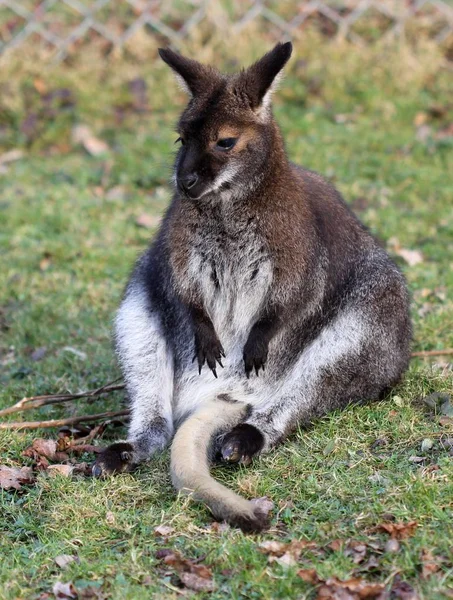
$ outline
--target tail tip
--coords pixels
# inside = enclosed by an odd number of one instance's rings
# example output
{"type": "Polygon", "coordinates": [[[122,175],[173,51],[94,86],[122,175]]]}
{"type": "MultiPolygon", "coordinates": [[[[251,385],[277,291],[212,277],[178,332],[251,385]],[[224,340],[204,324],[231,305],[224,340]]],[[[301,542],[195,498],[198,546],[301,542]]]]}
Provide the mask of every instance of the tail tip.
{"type": "Polygon", "coordinates": [[[267,512],[258,507],[255,507],[252,513],[247,515],[236,515],[228,520],[232,526],[240,528],[245,533],[259,533],[270,528],[270,518],[267,512]]]}

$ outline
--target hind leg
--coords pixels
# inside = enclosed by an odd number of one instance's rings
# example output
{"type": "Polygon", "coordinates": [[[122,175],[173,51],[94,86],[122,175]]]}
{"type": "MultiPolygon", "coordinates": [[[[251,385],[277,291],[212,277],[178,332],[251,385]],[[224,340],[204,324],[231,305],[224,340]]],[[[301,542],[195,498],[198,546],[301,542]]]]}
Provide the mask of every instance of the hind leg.
{"type": "Polygon", "coordinates": [[[139,286],[130,289],[119,310],[116,320],[116,332],[117,350],[126,381],[126,386],[131,405],[131,417],[127,440],[112,444],[99,454],[93,472],[96,476],[131,470],[137,464],[147,459],[155,452],[164,448],[172,436],[173,432],[172,400],[173,394],[173,358],[168,346],[160,324],[159,316],[149,303],[149,299],[139,286]]]}
{"type": "Polygon", "coordinates": [[[393,336],[393,330],[381,328],[379,323],[370,323],[359,310],[349,309],[336,317],[302,353],[292,368],[287,372],[283,381],[269,382],[267,392],[253,404],[251,412],[244,423],[234,428],[224,439],[221,451],[224,460],[248,460],[255,454],[268,451],[283,439],[300,424],[304,424],[333,410],[346,407],[350,403],[380,398],[383,391],[396,383],[407,365],[407,354],[408,339],[400,343],[397,335],[393,336]]]}

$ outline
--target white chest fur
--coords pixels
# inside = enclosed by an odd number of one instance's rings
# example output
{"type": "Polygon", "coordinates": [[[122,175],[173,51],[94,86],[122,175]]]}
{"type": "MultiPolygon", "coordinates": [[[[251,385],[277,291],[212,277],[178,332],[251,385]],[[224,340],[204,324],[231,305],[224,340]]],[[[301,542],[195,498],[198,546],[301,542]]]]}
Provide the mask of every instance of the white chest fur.
{"type": "Polygon", "coordinates": [[[257,319],[265,300],[272,281],[272,265],[265,245],[257,232],[256,223],[251,221],[245,224],[238,224],[233,221],[228,224],[220,223],[210,231],[200,233],[191,250],[189,264],[189,277],[202,298],[204,306],[226,351],[238,346],[243,347],[251,327],[257,319]]]}

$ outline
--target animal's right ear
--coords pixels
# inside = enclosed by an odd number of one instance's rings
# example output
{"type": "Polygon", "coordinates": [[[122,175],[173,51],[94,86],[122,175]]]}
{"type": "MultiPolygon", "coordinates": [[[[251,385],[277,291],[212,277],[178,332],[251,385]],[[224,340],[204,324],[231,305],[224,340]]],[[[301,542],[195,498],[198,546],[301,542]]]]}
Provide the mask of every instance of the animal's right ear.
{"type": "Polygon", "coordinates": [[[168,48],[162,49],[161,47],[158,51],[163,61],[173,69],[179,82],[188,93],[194,96],[205,90],[209,84],[211,84],[219,78],[219,74],[211,67],[202,64],[194,60],[184,57],[168,48]]]}

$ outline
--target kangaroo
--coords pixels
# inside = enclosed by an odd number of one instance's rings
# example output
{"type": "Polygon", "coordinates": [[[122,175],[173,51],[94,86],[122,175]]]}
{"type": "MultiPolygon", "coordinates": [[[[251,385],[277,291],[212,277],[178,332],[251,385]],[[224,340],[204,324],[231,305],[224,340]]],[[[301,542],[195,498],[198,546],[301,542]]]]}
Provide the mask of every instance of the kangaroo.
{"type": "Polygon", "coordinates": [[[247,531],[259,531],[267,526],[267,518],[260,507],[219,484],[208,473],[212,460],[248,464],[254,456],[270,451],[298,426],[309,424],[315,418],[353,403],[378,399],[399,381],[408,364],[411,335],[408,294],[403,276],[387,254],[347,206],[338,192],[318,174],[290,163],[271,106],[271,96],[283,68],[292,54],[292,44],[280,43],[249,68],[228,76],[166,48],[158,51],[191,96],[178,124],[178,148],[174,169],[174,195],[154,241],[137,262],[116,317],[116,347],[131,404],[131,417],[127,441],[113,443],[100,454],[92,472],[97,475],[128,471],[173,440],[171,452],[171,477],[176,488],[205,503],[215,516],[247,531]]]}

